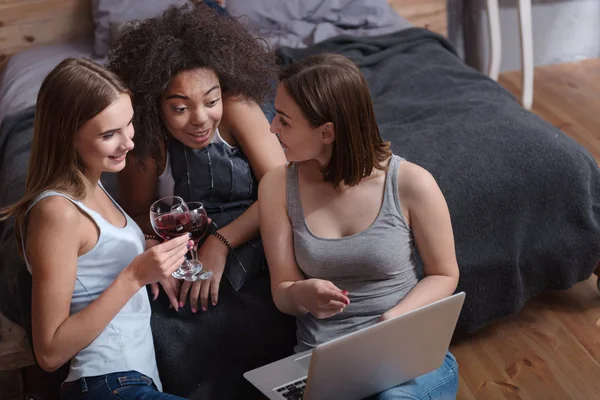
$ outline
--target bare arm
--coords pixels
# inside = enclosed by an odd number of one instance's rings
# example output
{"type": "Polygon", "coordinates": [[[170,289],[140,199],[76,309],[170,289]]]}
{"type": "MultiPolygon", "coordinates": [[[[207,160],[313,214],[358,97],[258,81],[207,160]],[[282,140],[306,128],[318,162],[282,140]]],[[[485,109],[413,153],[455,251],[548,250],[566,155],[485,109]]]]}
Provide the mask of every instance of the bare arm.
{"type": "MultiPolygon", "coordinates": [[[[246,156],[256,177],[260,181],[269,170],[285,164],[286,160],[280,144],[274,134],[270,133],[270,128],[265,116],[257,104],[253,102],[244,100],[234,97],[227,97],[224,101],[224,115],[219,129],[231,134],[246,156]]],[[[253,204],[250,208],[224,228],[218,231],[229,240],[233,247],[240,245],[259,234],[259,212],[257,204],[253,204]]]]}
{"type": "Polygon", "coordinates": [[[261,234],[270,271],[272,295],[277,308],[284,313],[296,316],[303,315],[310,312],[318,318],[326,318],[342,311],[349,303],[347,296],[331,282],[317,279],[305,279],[296,262],[294,251],[292,226],[287,214],[286,195],[286,168],[282,166],[268,173],[263,179],[259,187],[259,201],[261,234]]]}
{"type": "Polygon", "coordinates": [[[284,313],[297,316],[305,314],[307,310],[298,304],[293,297],[293,284],[304,279],[296,262],[294,252],[292,227],[287,214],[285,196],[285,167],[280,167],[265,176],[259,187],[260,228],[270,272],[272,295],[277,308],[284,313]]]}
{"type": "Polygon", "coordinates": [[[228,132],[232,135],[247,157],[257,179],[260,181],[264,174],[275,167],[285,164],[286,160],[281,146],[275,135],[270,132],[270,126],[260,107],[255,102],[243,100],[236,97],[227,97],[224,101],[224,110],[223,119],[219,128],[228,132]]]}
{"type": "Polygon", "coordinates": [[[394,307],[383,315],[382,320],[397,316],[452,295],[458,285],[459,273],[455,251],[454,239],[449,211],[445,199],[434,178],[425,170],[412,163],[404,162],[399,171],[399,195],[406,215],[409,220],[415,241],[423,262],[424,278],[394,307]]]}
{"type": "Polygon", "coordinates": [[[126,167],[118,173],[118,183],[120,196],[119,201],[124,210],[128,213],[146,234],[154,234],[149,217],[149,208],[156,199],[159,172],[156,161],[149,156],[146,160],[146,168],[140,172],[134,157],[128,154],[127,159],[126,167]]]}
{"type": "MultiPolygon", "coordinates": [[[[36,358],[40,366],[47,371],[54,371],[91,343],[102,331],[133,295],[147,283],[151,269],[154,273],[150,278],[158,278],[155,266],[148,257],[141,259],[139,255],[134,260],[99,297],[83,310],[69,317],[69,313],[77,271],[77,260],[80,249],[85,243],[82,238],[81,223],[83,217],[72,203],[62,197],[51,197],[40,202],[32,210],[29,217],[29,227],[36,227],[28,230],[26,246],[26,254],[32,268],[32,324],[33,342],[36,358]]],[[[168,249],[163,260],[168,266],[159,276],[165,275],[177,267],[182,260],[186,250],[187,238],[184,237],[171,245],[150,250],[156,257],[161,257],[160,250],[168,249]]]]}

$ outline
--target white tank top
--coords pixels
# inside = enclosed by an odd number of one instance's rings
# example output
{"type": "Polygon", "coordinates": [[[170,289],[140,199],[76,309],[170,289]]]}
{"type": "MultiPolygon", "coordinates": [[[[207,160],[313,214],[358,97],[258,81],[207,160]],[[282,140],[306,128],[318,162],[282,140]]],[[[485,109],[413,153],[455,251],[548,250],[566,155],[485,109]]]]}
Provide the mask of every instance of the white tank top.
{"type": "MultiPolygon", "coordinates": [[[[71,361],[70,370],[66,381],[73,381],[82,378],[132,370],[137,371],[151,378],[159,390],[163,388],[158,374],[150,322],[151,310],[147,291],[144,286],[131,298],[95,340],[75,355],[71,361]]],[[[123,269],[128,266],[135,257],[143,252],[145,248],[144,235],[138,226],[119,206],[107,192],[109,197],[126,218],[126,226],[122,228],[116,227],[104,219],[100,214],[67,195],[54,191],[45,191],[32,201],[26,213],[39,201],[49,196],[60,196],[69,200],[93,220],[100,232],[96,246],[77,259],[77,275],[70,308],[70,316],[82,310],[103,293],[123,269]]],[[[25,258],[27,269],[31,272],[31,266],[25,258]]],[[[23,251],[25,254],[25,244],[23,239],[23,251]]]]}

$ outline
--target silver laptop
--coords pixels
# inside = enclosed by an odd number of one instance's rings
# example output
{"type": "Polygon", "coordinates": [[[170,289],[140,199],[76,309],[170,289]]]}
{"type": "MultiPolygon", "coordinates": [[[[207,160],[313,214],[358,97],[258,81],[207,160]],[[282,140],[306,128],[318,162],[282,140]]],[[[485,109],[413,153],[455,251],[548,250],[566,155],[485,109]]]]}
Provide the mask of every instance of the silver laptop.
{"type": "Polygon", "coordinates": [[[244,377],[266,395],[269,399],[278,400],[285,399],[330,400],[341,399],[345,400],[362,399],[403,383],[440,367],[443,362],[456,326],[457,321],[464,302],[465,293],[461,292],[454,295],[392,319],[344,336],[318,346],[312,350],[296,354],[245,373],[244,377]]]}

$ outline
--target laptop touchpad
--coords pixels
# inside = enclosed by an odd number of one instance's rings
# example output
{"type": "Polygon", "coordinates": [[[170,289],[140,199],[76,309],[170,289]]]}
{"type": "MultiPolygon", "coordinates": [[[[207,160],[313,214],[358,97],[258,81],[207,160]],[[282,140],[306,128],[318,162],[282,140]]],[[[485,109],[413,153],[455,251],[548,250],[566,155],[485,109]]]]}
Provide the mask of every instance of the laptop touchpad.
{"type": "Polygon", "coordinates": [[[307,354],[307,355],[300,357],[294,360],[297,362],[305,369],[308,371],[310,365],[311,355],[313,354],[307,354]]]}

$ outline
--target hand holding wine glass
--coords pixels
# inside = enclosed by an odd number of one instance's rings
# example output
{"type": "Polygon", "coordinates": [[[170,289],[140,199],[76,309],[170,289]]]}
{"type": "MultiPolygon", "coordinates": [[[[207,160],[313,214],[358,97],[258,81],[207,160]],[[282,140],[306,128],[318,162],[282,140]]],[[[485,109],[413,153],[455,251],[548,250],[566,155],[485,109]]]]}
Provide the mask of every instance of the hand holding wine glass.
{"type": "MultiPolygon", "coordinates": [[[[198,220],[197,216],[193,218],[188,206],[181,197],[175,196],[171,196],[157,200],[150,208],[150,218],[152,226],[156,233],[165,240],[169,240],[187,233],[192,233],[194,221],[198,220]]],[[[203,271],[202,263],[196,260],[189,261],[186,258],[183,263],[172,275],[176,278],[192,281],[208,279],[212,274],[210,271],[203,271]]],[[[206,219],[205,226],[208,223],[206,219]]]]}
{"type": "Polygon", "coordinates": [[[133,279],[141,286],[155,283],[167,277],[178,267],[185,258],[185,255],[192,245],[189,236],[186,234],[169,241],[162,243],[151,248],[138,255],[129,265],[128,270],[132,275],[133,279]]]}

